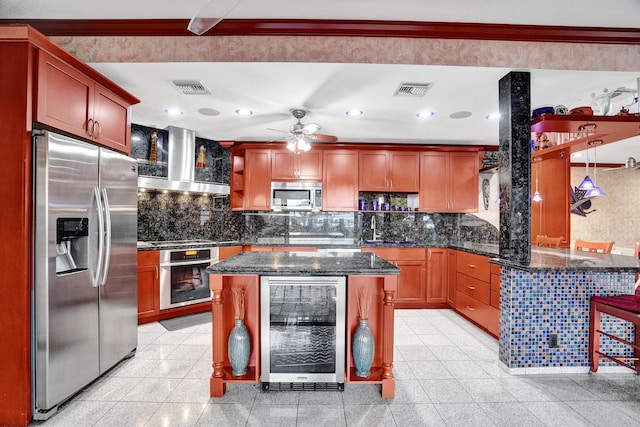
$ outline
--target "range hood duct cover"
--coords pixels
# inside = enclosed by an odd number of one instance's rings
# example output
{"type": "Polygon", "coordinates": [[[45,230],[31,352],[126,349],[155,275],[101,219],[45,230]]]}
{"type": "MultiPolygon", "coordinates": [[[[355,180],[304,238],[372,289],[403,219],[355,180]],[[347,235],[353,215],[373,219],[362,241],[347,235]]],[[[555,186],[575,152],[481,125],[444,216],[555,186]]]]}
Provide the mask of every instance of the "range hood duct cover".
{"type": "Polygon", "coordinates": [[[195,182],[194,177],[196,145],[195,141],[196,133],[194,131],[172,126],[165,128],[168,132],[168,150],[167,179],[152,177],[146,177],[142,176],[138,178],[138,187],[153,190],[163,190],[181,192],[206,193],[221,196],[230,194],[229,186],[225,184],[219,184],[204,182],[195,182]]]}

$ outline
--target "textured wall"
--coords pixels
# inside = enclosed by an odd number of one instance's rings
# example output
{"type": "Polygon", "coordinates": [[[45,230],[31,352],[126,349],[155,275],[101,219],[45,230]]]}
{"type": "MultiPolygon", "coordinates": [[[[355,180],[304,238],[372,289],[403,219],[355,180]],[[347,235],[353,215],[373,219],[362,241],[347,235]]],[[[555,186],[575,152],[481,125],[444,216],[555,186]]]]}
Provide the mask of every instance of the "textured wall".
{"type": "MultiPolygon", "coordinates": [[[[614,251],[631,255],[636,241],[640,241],[640,170],[616,170],[603,172],[601,167],[597,169],[597,185],[605,191],[606,196],[594,199],[586,217],[571,214],[571,235],[574,242],[576,238],[597,241],[615,241],[614,251]]],[[[571,167],[571,184],[575,187],[581,182],[585,175],[585,167],[571,167]]],[[[590,177],[595,178],[591,168],[590,177]]]]}

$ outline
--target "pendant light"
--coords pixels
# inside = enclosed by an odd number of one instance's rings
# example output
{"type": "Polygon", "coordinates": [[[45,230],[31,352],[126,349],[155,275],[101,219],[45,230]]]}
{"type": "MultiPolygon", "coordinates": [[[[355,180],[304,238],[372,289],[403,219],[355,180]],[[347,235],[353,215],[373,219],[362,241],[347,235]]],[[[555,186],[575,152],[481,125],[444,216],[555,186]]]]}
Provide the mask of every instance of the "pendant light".
{"type": "Polygon", "coordinates": [[[603,141],[599,140],[595,140],[591,142],[594,147],[594,165],[593,169],[594,175],[594,189],[588,190],[585,196],[591,198],[596,197],[605,196],[606,194],[601,188],[597,186],[597,156],[596,147],[603,141]]]}
{"type": "Polygon", "coordinates": [[[534,194],[533,195],[531,200],[534,202],[541,202],[543,199],[541,195],[538,190],[538,171],[536,171],[536,177],[535,181],[536,185],[534,194]]]}
{"type": "Polygon", "coordinates": [[[589,150],[590,146],[589,139],[589,133],[587,128],[585,127],[588,125],[582,125],[577,129],[583,130],[587,129],[586,141],[587,148],[586,151],[586,170],[585,177],[582,181],[577,188],[580,190],[588,191],[597,188],[589,176],[589,150]]]}

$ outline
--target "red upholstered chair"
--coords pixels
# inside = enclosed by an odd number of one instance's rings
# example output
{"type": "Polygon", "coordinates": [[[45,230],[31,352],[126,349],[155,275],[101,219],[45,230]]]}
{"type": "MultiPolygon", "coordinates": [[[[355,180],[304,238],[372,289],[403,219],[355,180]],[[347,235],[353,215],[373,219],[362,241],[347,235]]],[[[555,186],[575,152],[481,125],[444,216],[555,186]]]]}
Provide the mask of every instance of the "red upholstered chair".
{"type": "MultiPolygon", "coordinates": [[[[601,296],[592,296],[591,301],[589,340],[590,371],[594,373],[597,372],[600,360],[604,359],[611,360],[620,365],[633,370],[640,376],[640,287],[637,286],[635,295],[601,296]],[[634,336],[634,343],[603,331],[600,328],[600,318],[602,313],[610,315],[627,321],[633,324],[635,329],[634,336]],[[606,354],[600,350],[600,339],[603,334],[610,338],[633,348],[634,352],[634,356],[622,356],[606,354]]],[[[640,255],[640,242],[636,242],[634,255],[637,259],[640,255]]]]}

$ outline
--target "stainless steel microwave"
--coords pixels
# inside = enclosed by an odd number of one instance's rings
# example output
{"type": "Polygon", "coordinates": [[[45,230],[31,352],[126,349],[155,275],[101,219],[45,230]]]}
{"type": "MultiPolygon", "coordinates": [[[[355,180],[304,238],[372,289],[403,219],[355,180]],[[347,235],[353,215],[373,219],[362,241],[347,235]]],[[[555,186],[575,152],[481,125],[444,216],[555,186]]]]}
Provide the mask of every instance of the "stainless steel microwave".
{"type": "Polygon", "coordinates": [[[271,210],[299,210],[320,211],[322,208],[322,183],[316,182],[271,182],[271,210]]]}

